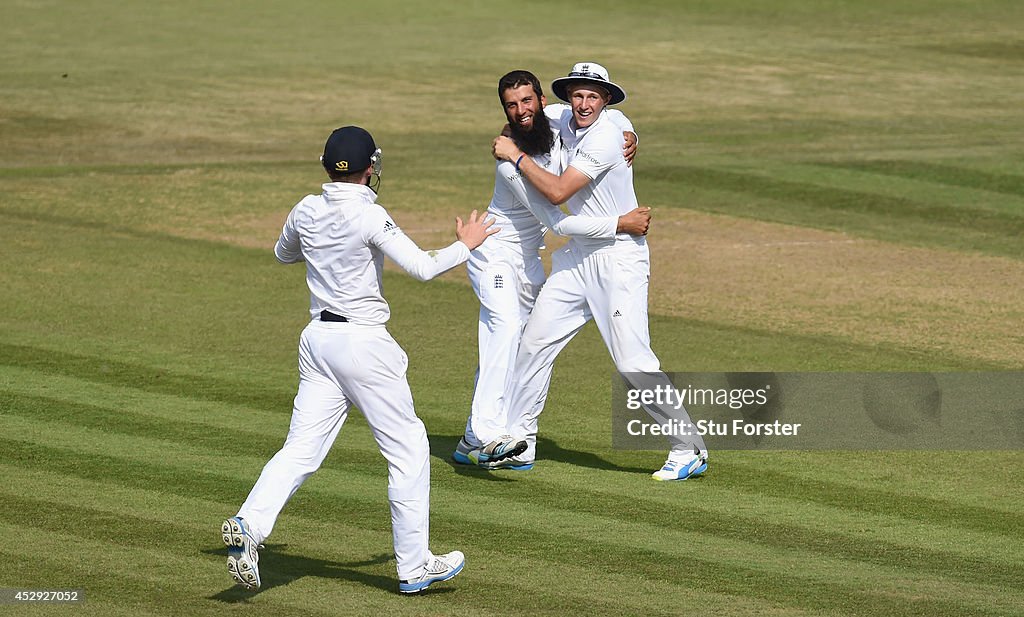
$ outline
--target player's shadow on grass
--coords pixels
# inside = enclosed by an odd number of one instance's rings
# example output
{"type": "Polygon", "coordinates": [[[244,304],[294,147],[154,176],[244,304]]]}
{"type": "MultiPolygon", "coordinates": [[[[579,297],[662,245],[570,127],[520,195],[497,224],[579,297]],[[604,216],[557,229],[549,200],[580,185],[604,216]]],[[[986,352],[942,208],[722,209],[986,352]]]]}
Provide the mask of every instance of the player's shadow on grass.
{"type": "MultiPolygon", "coordinates": [[[[541,465],[546,461],[556,461],[589,468],[630,473],[651,474],[651,469],[644,467],[634,467],[622,466],[602,458],[596,454],[563,448],[557,442],[539,436],[537,446],[539,454],[536,464],[541,465]]],[[[431,434],[429,438],[431,447],[431,454],[447,462],[458,474],[482,478],[492,481],[510,481],[517,472],[490,472],[475,466],[457,464],[452,459],[452,455],[462,435],[455,436],[431,434]]]]}
{"type": "MultiPolygon", "coordinates": [[[[397,577],[384,576],[365,572],[363,568],[393,561],[393,555],[383,553],[365,561],[340,562],[311,558],[285,552],[286,544],[270,544],[261,549],[259,562],[261,579],[261,587],[256,590],[247,590],[237,585],[210,596],[209,599],[227,603],[244,603],[256,595],[305,577],[348,580],[394,593],[399,594],[397,577]]],[[[227,559],[227,548],[203,550],[203,553],[227,559]]],[[[453,589],[441,587],[436,589],[432,588],[424,593],[432,594],[449,592],[453,589]]],[[[225,567],[224,577],[229,577],[225,567]]]]}

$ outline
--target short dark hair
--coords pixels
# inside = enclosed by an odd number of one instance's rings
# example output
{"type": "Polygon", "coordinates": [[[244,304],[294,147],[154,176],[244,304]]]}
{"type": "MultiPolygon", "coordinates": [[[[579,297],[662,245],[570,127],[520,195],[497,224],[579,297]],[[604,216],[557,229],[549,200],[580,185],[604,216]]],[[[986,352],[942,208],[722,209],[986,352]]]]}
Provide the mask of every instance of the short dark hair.
{"type": "Polygon", "coordinates": [[[503,94],[505,90],[518,88],[525,85],[531,85],[538,99],[543,96],[543,91],[540,83],[537,77],[529,71],[523,70],[514,70],[501,77],[498,83],[498,90],[499,100],[504,104],[503,94]]]}

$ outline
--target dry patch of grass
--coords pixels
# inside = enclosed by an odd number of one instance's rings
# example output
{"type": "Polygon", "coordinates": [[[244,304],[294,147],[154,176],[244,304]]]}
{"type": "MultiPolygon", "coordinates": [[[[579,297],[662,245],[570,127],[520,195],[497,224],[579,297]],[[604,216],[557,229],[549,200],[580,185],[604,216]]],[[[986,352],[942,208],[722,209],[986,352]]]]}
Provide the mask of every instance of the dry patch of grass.
{"type": "Polygon", "coordinates": [[[652,263],[651,312],[779,332],[838,336],[858,343],[888,344],[947,353],[1017,366],[1024,360],[1024,342],[1018,326],[1024,314],[1019,294],[1019,281],[1024,279],[1024,264],[1016,260],[935,249],[916,248],[811,229],[687,211],[661,211],[651,238],[652,263]]]}
{"type": "MultiPolygon", "coordinates": [[[[1024,362],[1024,342],[1018,325],[1024,320],[1024,309],[1019,298],[1019,281],[1024,280],[1024,263],[1011,259],[944,250],[909,247],[819,230],[690,211],[659,209],[650,238],[652,251],[651,313],[788,334],[835,336],[855,343],[892,345],[1017,366],[1024,362]]],[[[236,216],[214,234],[199,229],[177,229],[174,233],[270,250],[285,216],[284,212],[256,217],[236,216]]],[[[454,223],[431,212],[395,209],[391,213],[402,228],[425,249],[443,246],[454,240],[454,223]]],[[[445,274],[444,279],[467,283],[463,268],[445,274]]],[[[563,239],[549,236],[549,249],[562,245],[563,239]]]]}

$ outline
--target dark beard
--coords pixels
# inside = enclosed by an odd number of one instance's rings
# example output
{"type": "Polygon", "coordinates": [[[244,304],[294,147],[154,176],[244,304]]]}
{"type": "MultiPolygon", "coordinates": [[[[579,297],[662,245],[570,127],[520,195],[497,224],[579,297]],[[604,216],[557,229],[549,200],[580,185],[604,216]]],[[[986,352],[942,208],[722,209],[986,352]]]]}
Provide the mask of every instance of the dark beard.
{"type": "Polygon", "coordinates": [[[524,153],[531,156],[549,154],[554,142],[554,135],[550,128],[548,119],[541,109],[534,116],[532,128],[524,131],[510,121],[509,125],[511,133],[511,137],[518,148],[524,153]]]}

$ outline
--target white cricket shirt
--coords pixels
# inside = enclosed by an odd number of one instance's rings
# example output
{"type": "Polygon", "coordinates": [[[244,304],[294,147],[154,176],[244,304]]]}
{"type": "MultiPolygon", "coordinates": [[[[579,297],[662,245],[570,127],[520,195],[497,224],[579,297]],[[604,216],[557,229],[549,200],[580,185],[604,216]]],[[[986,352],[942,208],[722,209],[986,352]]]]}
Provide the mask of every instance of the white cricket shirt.
{"type": "Polygon", "coordinates": [[[419,280],[428,280],[466,261],[469,256],[469,248],[459,240],[441,250],[425,252],[406,236],[381,206],[375,203],[376,194],[366,185],[339,182],[323,184],[323,194],[306,196],[290,211],[275,247],[275,256],[283,263],[306,262],[306,282],[310,291],[310,314],[316,320],[324,309],[344,317],[351,323],[365,325],[382,325],[389,319],[390,309],[382,294],[383,255],[387,255],[407,272],[419,280]]]}
{"type": "MultiPolygon", "coordinates": [[[[601,217],[622,215],[636,208],[638,204],[633,185],[633,169],[626,164],[622,151],[622,132],[609,118],[610,110],[604,109],[597,120],[587,128],[575,129],[571,118],[562,123],[560,134],[565,151],[566,165],[577,169],[592,180],[566,201],[570,213],[586,216],[601,217]]],[[[626,240],[632,238],[627,234],[618,234],[617,239],[626,240]]]]}
{"type": "MultiPolygon", "coordinates": [[[[492,239],[520,245],[524,252],[535,252],[543,247],[543,238],[546,228],[559,235],[609,239],[615,237],[619,215],[599,217],[585,216],[568,216],[558,207],[551,204],[515,167],[515,163],[508,161],[497,161],[496,166],[494,192],[487,212],[496,219],[495,225],[502,229],[492,239]]],[[[553,174],[560,175],[564,168],[562,162],[562,148],[559,131],[572,115],[571,108],[563,103],[545,106],[544,111],[555,137],[550,153],[531,157],[536,164],[553,174]]],[[[622,131],[634,132],[633,126],[625,115],[617,110],[609,110],[609,120],[617,127],[619,137],[618,146],[621,159],[622,131]]]]}

